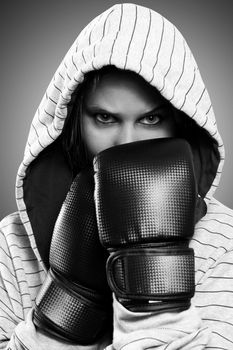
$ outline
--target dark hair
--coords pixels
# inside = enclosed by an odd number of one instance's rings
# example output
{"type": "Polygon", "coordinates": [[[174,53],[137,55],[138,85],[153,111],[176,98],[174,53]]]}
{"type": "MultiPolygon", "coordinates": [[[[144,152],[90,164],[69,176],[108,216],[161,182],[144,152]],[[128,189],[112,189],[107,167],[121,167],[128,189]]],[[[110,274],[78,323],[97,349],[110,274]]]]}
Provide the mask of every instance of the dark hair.
{"type": "Polygon", "coordinates": [[[84,140],[82,138],[81,125],[81,121],[83,105],[84,98],[87,92],[96,87],[98,83],[104,75],[115,71],[119,71],[119,69],[112,65],[102,67],[101,69],[91,71],[85,74],[83,82],[79,85],[77,89],[73,95],[70,103],[68,107],[68,115],[66,119],[65,124],[61,136],[62,143],[64,151],[66,155],[71,168],[74,175],[78,173],[82,169],[86,167],[91,161],[86,148],[84,140]]]}

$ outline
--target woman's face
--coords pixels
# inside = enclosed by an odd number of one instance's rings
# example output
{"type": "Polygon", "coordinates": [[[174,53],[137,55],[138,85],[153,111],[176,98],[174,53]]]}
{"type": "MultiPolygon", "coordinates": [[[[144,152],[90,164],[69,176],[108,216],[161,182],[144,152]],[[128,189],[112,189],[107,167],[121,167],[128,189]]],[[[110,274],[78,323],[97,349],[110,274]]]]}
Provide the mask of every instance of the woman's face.
{"type": "Polygon", "coordinates": [[[101,151],[110,147],[126,143],[143,140],[150,139],[175,136],[175,125],[171,108],[166,100],[152,87],[139,76],[131,74],[126,71],[112,72],[104,75],[94,88],[86,94],[83,105],[82,122],[82,131],[83,139],[89,153],[92,157],[101,151]]]}

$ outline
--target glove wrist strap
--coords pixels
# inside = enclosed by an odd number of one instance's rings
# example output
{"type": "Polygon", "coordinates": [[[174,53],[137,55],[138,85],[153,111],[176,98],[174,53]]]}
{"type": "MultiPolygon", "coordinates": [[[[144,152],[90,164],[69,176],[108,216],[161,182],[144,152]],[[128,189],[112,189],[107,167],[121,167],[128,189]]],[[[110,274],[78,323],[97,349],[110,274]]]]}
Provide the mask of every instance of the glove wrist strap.
{"type": "Polygon", "coordinates": [[[135,306],[131,310],[138,311],[152,310],[175,309],[182,307],[188,308],[190,304],[190,298],[194,295],[195,287],[194,264],[194,249],[176,246],[174,247],[158,247],[126,249],[116,251],[111,254],[107,263],[108,281],[111,288],[120,302],[126,306],[132,304],[135,306]],[[143,307],[144,303],[148,307],[143,307]]]}
{"type": "Polygon", "coordinates": [[[63,281],[50,269],[47,275],[44,283],[36,299],[36,304],[34,310],[34,322],[37,327],[45,329],[54,336],[72,342],[83,345],[94,343],[102,334],[101,332],[104,328],[104,324],[107,324],[108,316],[108,312],[98,303],[83,295],[77,291],[78,286],[73,286],[71,282],[67,281],[63,281]]]}

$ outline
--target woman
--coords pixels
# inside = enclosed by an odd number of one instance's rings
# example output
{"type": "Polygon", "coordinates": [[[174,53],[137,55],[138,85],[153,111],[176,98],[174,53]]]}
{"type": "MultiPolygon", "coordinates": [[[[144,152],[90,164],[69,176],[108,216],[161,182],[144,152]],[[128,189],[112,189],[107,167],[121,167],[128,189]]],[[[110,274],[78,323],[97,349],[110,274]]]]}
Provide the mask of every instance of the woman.
{"type": "Polygon", "coordinates": [[[217,129],[212,105],[195,61],[184,39],[177,29],[163,17],[149,9],[131,4],[121,4],[112,7],[93,20],[80,34],[68,52],[55,74],[44,96],[33,120],[23,160],[18,172],[16,188],[18,212],[8,216],[1,223],[1,310],[0,314],[1,328],[1,347],[6,349],[35,348],[83,348],[52,337],[44,330],[36,328],[32,320],[35,300],[45,279],[49,263],[48,259],[53,228],[69,187],[77,173],[92,161],[94,155],[109,147],[140,140],[178,136],[186,139],[191,145],[199,196],[197,224],[190,245],[195,251],[195,277],[196,289],[190,309],[176,313],[134,313],[126,308],[114,298],[113,308],[114,320],[113,338],[106,334],[94,344],[86,347],[92,349],[107,347],[111,349],[183,348],[217,348],[230,349],[232,345],[231,296],[232,287],[231,256],[233,213],[212,197],[219,182],[224,159],[223,143],[217,129]]]}

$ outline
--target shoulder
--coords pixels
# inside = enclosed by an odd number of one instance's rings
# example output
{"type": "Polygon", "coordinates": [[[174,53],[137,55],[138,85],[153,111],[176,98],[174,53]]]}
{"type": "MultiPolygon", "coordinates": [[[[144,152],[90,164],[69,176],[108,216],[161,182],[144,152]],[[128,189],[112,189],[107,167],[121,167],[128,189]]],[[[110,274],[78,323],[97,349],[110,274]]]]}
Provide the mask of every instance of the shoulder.
{"type": "Polygon", "coordinates": [[[18,211],[7,216],[3,219],[1,220],[0,225],[1,246],[0,247],[0,260],[2,261],[3,256],[6,255],[10,257],[11,255],[11,244],[18,242],[20,243],[22,241],[21,236],[23,237],[27,236],[22,222],[18,213],[18,211]]]}
{"type": "Polygon", "coordinates": [[[202,229],[209,232],[212,241],[219,245],[223,245],[224,247],[227,242],[227,248],[228,250],[230,241],[232,241],[233,237],[233,210],[224,205],[215,199],[212,199],[208,206],[207,210],[207,214],[198,223],[196,228],[200,230],[202,229]]]}
{"type": "Polygon", "coordinates": [[[223,222],[223,224],[230,223],[232,224],[232,229],[233,227],[233,210],[220,202],[217,200],[213,198],[209,204],[208,207],[207,214],[210,219],[215,219],[215,221],[218,220],[221,222],[219,223],[223,222]]]}
{"type": "Polygon", "coordinates": [[[20,218],[19,212],[15,212],[13,213],[12,213],[3,218],[0,222],[0,229],[2,232],[6,232],[12,225],[16,225],[23,226],[22,222],[20,218]]]}
{"type": "Polygon", "coordinates": [[[196,227],[197,232],[204,237],[205,237],[205,241],[210,243],[217,248],[227,251],[231,251],[233,248],[233,210],[224,205],[215,199],[212,199],[208,206],[207,210],[207,214],[200,220],[196,227]]]}
{"type": "MultiPolygon", "coordinates": [[[[0,248],[0,273],[2,281],[7,281],[7,289],[8,295],[14,296],[14,291],[18,291],[19,295],[23,292],[26,298],[30,295],[34,299],[43,280],[44,279],[45,271],[36,257],[32,248],[30,238],[21,220],[18,212],[6,216],[0,223],[0,239],[1,243],[0,248]]],[[[5,287],[6,289],[6,282],[4,282],[5,287]]]]}
{"type": "Polygon", "coordinates": [[[194,248],[198,249],[198,245],[202,245],[202,248],[205,247],[205,253],[203,249],[203,254],[207,255],[221,250],[226,252],[233,249],[233,210],[227,207],[218,201],[214,199],[212,199],[208,206],[206,215],[196,224],[194,235],[191,244],[194,248]]]}
{"type": "Polygon", "coordinates": [[[0,249],[0,260],[2,261],[4,255],[10,257],[12,261],[16,258],[15,256],[19,254],[15,251],[27,245],[29,248],[28,240],[28,236],[24,226],[21,220],[18,211],[5,217],[0,223],[1,246],[0,249]]]}
{"type": "MultiPolygon", "coordinates": [[[[196,270],[197,274],[200,278],[209,271],[215,268],[217,261],[224,260],[233,260],[233,211],[215,199],[212,199],[208,206],[207,214],[196,224],[194,235],[189,245],[194,249],[196,270]]],[[[229,265],[224,264],[227,269],[229,265]]]]}

